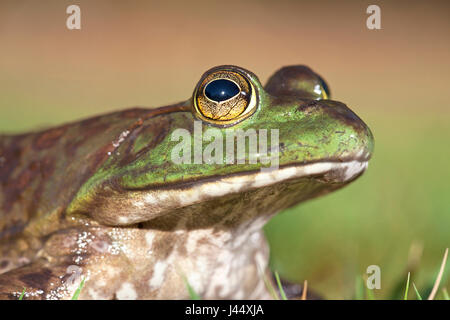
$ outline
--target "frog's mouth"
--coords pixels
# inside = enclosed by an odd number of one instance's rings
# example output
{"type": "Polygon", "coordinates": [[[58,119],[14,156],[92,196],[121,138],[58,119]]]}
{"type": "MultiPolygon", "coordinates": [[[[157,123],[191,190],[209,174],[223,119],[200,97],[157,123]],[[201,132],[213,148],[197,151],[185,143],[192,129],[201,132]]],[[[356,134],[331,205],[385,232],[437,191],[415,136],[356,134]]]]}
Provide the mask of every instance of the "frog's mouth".
{"type": "Polygon", "coordinates": [[[302,165],[288,165],[272,171],[259,171],[243,173],[230,176],[209,181],[208,180],[186,188],[177,191],[181,206],[189,205],[206,198],[220,197],[232,193],[236,193],[264,187],[290,180],[305,178],[314,179],[327,184],[344,185],[354,180],[362,174],[368,167],[368,161],[362,161],[355,160],[346,162],[319,162],[302,165]]]}
{"type": "MultiPolygon", "coordinates": [[[[221,179],[212,183],[207,183],[201,187],[209,189],[214,186],[217,190],[222,188],[227,189],[226,186],[232,186],[231,189],[238,189],[232,191],[239,191],[244,188],[248,189],[266,186],[291,179],[309,177],[320,176],[321,180],[331,183],[343,183],[351,181],[365,171],[368,165],[368,161],[359,161],[355,160],[346,162],[319,162],[303,165],[293,165],[282,167],[276,170],[256,172],[252,174],[244,174],[221,179]]],[[[223,192],[227,193],[225,189],[223,192]]]]}
{"type": "MultiPolygon", "coordinates": [[[[196,212],[206,216],[220,208],[226,208],[230,211],[239,210],[249,210],[259,206],[264,202],[268,207],[273,206],[278,211],[319,195],[341,188],[361,175],[369,165],[367,161],[352,160],[344,162],[319,162],[307,164],[296,164],[284,166],[272,171],[260,171],[244,172],[224,177],[212,177],[161,188],[144,190],[131,190],[116,197],[109,197],[105,207],[96,207],[93,213],[96,218],[107,224],[118,225],[127,225],[164,219],[165,216],[184,216],[196,212]],[[121,207],[120,214],[112,209],[121,207]],[[240,209],[231,209],[237,205],[240,209]],[[110,215],[111,211],[117,214],[110,215]]],[[[259,207],[259,211],[268,211],[267,207],[259,207]]]]}

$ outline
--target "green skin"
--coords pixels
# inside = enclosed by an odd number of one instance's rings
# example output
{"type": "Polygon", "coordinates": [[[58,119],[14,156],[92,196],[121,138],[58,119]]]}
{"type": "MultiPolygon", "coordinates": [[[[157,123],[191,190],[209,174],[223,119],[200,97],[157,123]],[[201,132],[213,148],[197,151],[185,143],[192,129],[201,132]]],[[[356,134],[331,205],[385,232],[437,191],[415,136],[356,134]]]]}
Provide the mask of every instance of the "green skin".
{"type": "MultiPolygon", "coordinates": [[[[342,103],[326,99],[326,83],[308,67],[299,66],[286,67],[275,73],[263,88],[256,76],[242,68],[227,66],[245,75],[255,88],[258,99],[257,109],[251,116],[232,126],[218,128],[223,134],[238,129],[279,129],[279,168],[270,173],[268,183],[256,184],[262,164],[176,164],[171,161],[171,150],[179,143],[170,139],[174,130],[181,128],[193,133],[196,116],[191,99],[174,105],[155,109],[138,108],[112,113],[34,133],[0,136],[0,298],[16,300],[24,288],[28,288],[24,299],[70,299],[82,278],[86,280],[79,299],[189,299],[186,281],[204,298],[271,298],[263,283],[262,270],[267,269],[268,249],[260,228],[277,212],[306,200],[340,188],[361,175],[373,150],[373,136],[364,122],[342,103]]],[[[212,127],[211,123],[203,122],[203,132],[212,127]]]]}

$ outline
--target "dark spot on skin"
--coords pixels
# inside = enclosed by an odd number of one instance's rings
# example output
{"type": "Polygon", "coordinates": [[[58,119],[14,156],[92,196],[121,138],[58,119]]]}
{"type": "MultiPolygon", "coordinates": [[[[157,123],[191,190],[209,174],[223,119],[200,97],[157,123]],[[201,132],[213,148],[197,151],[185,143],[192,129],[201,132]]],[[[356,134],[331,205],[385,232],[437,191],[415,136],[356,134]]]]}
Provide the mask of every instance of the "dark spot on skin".
{"type": "Polygon", "coordinates": [[[203,237],[198,240],[198,244],[202,245],[206,245],[210,244],[210,240],[209,238],[205,236],[206,237],[203,237]]]}
{"type": "Polygon", "coordinates": [[[25,223],[19,222],[15,222],[13,221],[11,226],[9,226],[0,231],[0,239],[6,239],[18,234],[22,232],[26,225],[25,223]]]}
{"type": "Polygon", "coordinates": [[[5,259],[1,260],[0,261],[0,270],[6,269],[9,266],[10,262],[9,260],[5,259]]]}
{"type": "Polygon", "coordinates": [[[28,288],[39,288],[46,287],[47,284],[52,277],[52,271],[47,268],[43,268],[38,272],[22,274],[19,278],[28,288]]]}
{"type": "Polygon", "coordinates": [[[11,187],[14,187],[18,189],[23,189],[27,187],[32,179],[37,175],[38,162],[34,161],[32,162],[31,162],[29,166],[21,172],[17,179],[13,182],[11,187]]]}
{"type": "Polygon", "coordinates": [[[41,133],[36,136],[34,141],[33,146],[35,149],[40,150],[50,148],[56,144],[66,131],[68,127],[67,125],[64,126],[55,128],[47,130],[41,133]]]}
{"type": "Polygon", "coordinates": [[[0,136],[0,157],[5,160],[2,161],[2,166],[0,166],[0,183],[5,184],[9,177],[14,171],[18,165],[20,159],[23,152],[21,144],[25,136],[21,135],[20,136],[8,137],[8,141],[2,141],[0,136]]]}
{"type": "Polygon", "coordinates": [[[314,108],[319,105],[318,101],[314,100],[311,100],[299,105],[297,109],[297,111],[303,112],[307,114],[312,112],[313,110],[314,112],[314,108]]]}
{"type": "Polygon", "coordinates": [[[75,157],[78,150],[85,142],[85,140],[81,139],[73,141],[69,141],[65,144],[64,148],[65,154],[68,158],[72,158],[75,157]]]}
{"type": "Polygon", "coordinates": [[[34,205],[33,202],[38,201],[46,179],[54,172],[54,160],[50,158],[45,158],[33,161],[19,173],[18,177],[7,182],[4,192],[5,198],[9,200],[3,203],[3,208],[5,212],[9,212],[13,206],[15,202],[20,201],[24,190],[29,189],[32,184],[36,181],[37,186],[34,192],[35,195],[29,205],[34,205]]]}

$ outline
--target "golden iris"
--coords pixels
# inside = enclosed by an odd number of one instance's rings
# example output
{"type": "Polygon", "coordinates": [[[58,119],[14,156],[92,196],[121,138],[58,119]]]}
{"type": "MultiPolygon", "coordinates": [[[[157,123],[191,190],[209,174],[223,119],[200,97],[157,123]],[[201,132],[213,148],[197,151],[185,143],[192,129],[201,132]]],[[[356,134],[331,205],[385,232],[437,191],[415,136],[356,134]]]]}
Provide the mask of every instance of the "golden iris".
{"type": "Polygon", "coordinates": [[[250,115],[256,108],[256,96],[254,87],[251,82],[246,76],[236,71],[224,69],[225,70],[215,70],[214,72],[205,74],[200,81],[194,93],[194,105],[197,117],[205,121],[218,125],[228,125],[236,123],[250,115]]]}

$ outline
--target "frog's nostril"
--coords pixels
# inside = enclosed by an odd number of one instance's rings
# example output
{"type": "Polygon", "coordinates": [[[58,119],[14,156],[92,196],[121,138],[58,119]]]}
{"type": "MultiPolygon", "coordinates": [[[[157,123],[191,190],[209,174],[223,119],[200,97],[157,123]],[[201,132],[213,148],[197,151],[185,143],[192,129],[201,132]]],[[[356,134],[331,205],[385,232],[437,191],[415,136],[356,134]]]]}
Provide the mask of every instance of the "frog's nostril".
{"type": "Polygon", "coordinates": [[[232,81],[225,79],[219,79],[211,82],[205,87],[205,95],[211,100],[219,102],[227,100],[237,95],[240,91],[239,86],[232,81]]]}

